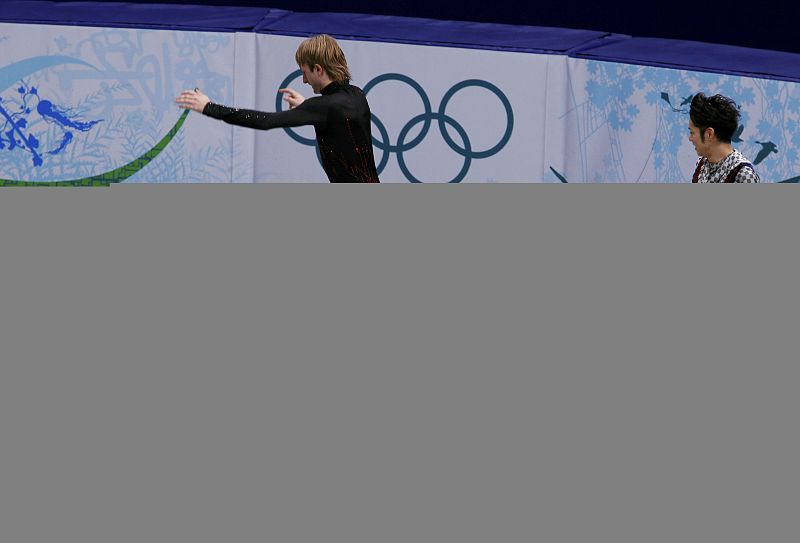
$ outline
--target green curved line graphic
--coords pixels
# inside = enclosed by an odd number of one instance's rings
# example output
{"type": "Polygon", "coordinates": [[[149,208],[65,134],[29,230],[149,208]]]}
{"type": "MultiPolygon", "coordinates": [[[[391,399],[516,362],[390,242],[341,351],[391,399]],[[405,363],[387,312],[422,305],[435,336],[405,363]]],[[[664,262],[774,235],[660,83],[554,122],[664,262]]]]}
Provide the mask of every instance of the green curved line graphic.
{"type": "Polygon", "coordinates": [[[140,171],[164,150],[181,128],[190,111],[186,109],[176,123],[154,147],[133,161],[117,169],[91,177],[81,179],[62,181],[23,181],[0,179],[0,186],[108,186],[113,183],[119,183],[140,171]]]}

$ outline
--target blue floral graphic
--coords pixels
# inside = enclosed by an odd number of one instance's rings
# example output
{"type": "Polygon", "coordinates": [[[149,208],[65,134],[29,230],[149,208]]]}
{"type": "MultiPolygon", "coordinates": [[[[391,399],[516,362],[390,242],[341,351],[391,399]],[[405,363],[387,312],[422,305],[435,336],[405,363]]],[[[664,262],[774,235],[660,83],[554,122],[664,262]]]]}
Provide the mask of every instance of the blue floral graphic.
{"type": "MultiPolygon", "coordinates": [[[[688,116],[691,100],[699,91],[709,95],[722,94],[731,98],[740,106],[740,125],[732,140],[733,144],[754,163],[763,181],[778,181],[795,177],[800,167],[797,149],[800,145],[800,89],[796,83],[718,74],[586,60],[583,89],[572,89],[573,106],[565,115],[572,115],[577,125],[582,173],[584,180],[601,181],[636,181],[685,182],[691,178],[695,155],[688,153],[688,116]],[[622,138],[625,133],[636,133],[652,140],[647,156],[628,155],[631,137],[622,138]]],[[[641,144],[636,151],[641,153],[641,144]]]]}
{"type": "Polygon", "coordinates": [[[11,152],[19,150],[30,154],[33,166],[40,167],[48,155],[57,155],[63,152],[74,139],[74,132],[86,132],[102,120],[81,121],[77,114],[68,107],[60,106],[40,96],[36,87],[24,83],[16,89],[17,96],[9,100],[0,98],[0,150],[11,152]],[[61,133],[56,144],[51,149],[44,149],[41,143],[41,130],[35,131],[44,124],[59,127],[61,133]]]}

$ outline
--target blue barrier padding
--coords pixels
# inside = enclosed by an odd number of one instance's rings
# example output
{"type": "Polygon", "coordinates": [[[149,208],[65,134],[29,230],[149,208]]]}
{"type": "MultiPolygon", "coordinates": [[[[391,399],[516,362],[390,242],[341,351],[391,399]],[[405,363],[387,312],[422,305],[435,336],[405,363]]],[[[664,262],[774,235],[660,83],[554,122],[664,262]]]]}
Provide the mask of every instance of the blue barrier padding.
{"type": "Polygon", "coordinates": [[[89,26],[147,28],[160,29],[194,30],[224,32],[241,31],[250,31],[261,23],[282,17],[288,12],[264,8],[224,6],[162,4],[141,4],[118,2],[60,2],[36,0],[0,0],[0,22],[89,26]]]}
{"type": "Polygon", "coordinates": [[[592,44],[581,50],[572,52],[571,57],[678,69],[800,82],[800,54],[699,42],[652,38],[639,38],[635,37],[622,41],[592,44]]]}
{"type": "Polygon", "coordinates": [[[37,0],[0,0],[0,22],[215,31],[221,32],[248,31],[270,34],[305,36],[323,32],[346,39],[552,54],[564,54],[579,58],[800,82],[800,54],[679,40],[635,37],[589,30],[527,26],[346,13],[301,13],[265,8],[172,4],[141,4],[117,2],[60,2],[37,0]]]}
{"type": "Polygon", "coordinates": [[[574,49],[584,47],[611,34],[598,31],[456,21],[446,21],[431,19],[346,13],[302,13],[290,12],[284,17],[261,23],[254,31],[261,33],[304,36],[322,33],[330,34],[338,38],[415,44],[554,54],[565,54],[574,49]]]}

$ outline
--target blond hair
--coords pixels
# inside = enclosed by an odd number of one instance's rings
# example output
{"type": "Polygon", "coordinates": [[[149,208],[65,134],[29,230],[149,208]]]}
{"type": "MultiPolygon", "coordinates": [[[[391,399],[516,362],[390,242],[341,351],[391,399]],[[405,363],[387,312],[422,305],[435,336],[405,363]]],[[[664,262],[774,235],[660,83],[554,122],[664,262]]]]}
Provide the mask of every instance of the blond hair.
{"type": "Polygon", "coordinates": [[[311,68],[318,64],[324,69],[330,79],[334,81],[344,82],[351,80],[351,75],[349,71],[344,53],[334,38],[328,35],[322,35],[314,36],[303,41],[298,48],[295,56],[298,66],[307,66],[311,68]]]}

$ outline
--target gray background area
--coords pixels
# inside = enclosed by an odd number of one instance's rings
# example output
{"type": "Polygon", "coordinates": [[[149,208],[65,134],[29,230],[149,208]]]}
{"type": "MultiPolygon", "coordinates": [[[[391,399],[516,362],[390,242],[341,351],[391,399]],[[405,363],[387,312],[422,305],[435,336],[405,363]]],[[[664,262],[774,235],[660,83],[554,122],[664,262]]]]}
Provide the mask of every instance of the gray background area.
{"type": "Polygon", "coordinates": [[[513,185],[368,187],[300,185],[296,186],[117,186],[105,189],[5,189],[0,194],[0,537],[3,543],[469,542],[488,543],[796,542],[800,528],[800,470],[798,466],[798,237],[798,190],[790,186],[722,187],[513,185]]]}

